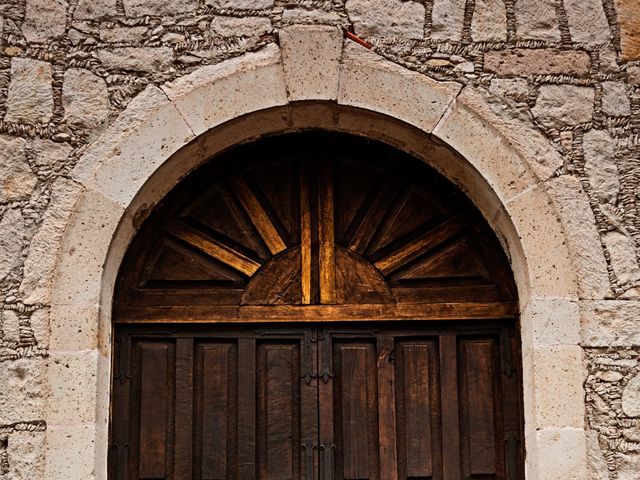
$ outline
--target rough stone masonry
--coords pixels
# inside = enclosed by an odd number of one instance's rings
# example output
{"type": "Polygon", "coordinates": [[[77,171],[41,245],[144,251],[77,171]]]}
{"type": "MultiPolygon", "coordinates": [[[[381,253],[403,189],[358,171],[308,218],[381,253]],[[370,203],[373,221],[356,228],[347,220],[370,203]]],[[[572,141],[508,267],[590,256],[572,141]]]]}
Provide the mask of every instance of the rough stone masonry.
{"type": "Polygon", "coordinates": [[[588,375],[584,382],[588,411],[590,479],[640,479],[640,3],[636,0],[17,0],[0,0],[0,480],[44,479],[46,383],[49,334],[50,285],[57,245],[74,204],[76,187],[68,177],[84,147],[117,118],[128,102],[147,86],[176,79],[204,65],[217,63],[276,41],[278,29],[291,24],[330,24],[348,29],[370,42],[376,52],[408,69],[439,79],[477,86],[500,116],[520,118],[542,132],[562,155],[563,163],[554,166],[554,176],[587,193],[589,205],[573,205],[570,188],[566,193],[566,208],[575,208],[574,219],[585,232],[584,242],[592,242],[589,231],[597,230],[596,246],[602,257],[581,259],[590,269],[591,286],[580,294],[593,315],[583,323],[582,341],[588,375]],[[607,327],[609,338],[591,333],[595,323],[607,327]]]}

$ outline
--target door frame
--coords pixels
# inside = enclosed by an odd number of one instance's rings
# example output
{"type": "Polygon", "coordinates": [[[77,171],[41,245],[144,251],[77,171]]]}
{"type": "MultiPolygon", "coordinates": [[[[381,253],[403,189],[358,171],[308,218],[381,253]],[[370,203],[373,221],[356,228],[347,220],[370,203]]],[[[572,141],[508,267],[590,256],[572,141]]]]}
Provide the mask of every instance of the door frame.
{"type": "MultiPolygon", "coordinates": [[[[551,200],[562,194],[543,182],[551,165],[558,164],[559,156],[546,139],[522,121],[499,119],[472,85],[456,91],[443,90],[440,83],[365,52],[346,51],[338,56],[317,51],[321,46],[342,44],[341,33],[331,27],[308,27],[303,45],[283,56],[277,46],[243,56],[226,67],[207,67],[171,85],[171,100],[153,85],[134,99],[116,122],[85,150],[72,177],[79,183],[71,189],[76,204],[62,215],[67,221],[63,238],[53,240],[57,252],[51,289],[51,344],[48,377],[51,392],[46,417],[46,478],[65,479],[71,474],[105,479],[111,360],[111,300],[118,266],[135,231],[150,210],[182,177],[206,158],[230,146],[269,133],[316,127],[377,138],[426,161],[465,191],[494,229],[510,256],[521,301],[527,480],[557,476],[583,479],[586,466],[582,350],[579,344],[580,320],[577,274],[567,247],[583,236],[570,218],[571,212],[558,209],[551,200]],[[308,76],[305,60],[311,54],[328,74],[322,81],[336,81],[321,93],[309,83],[287,92],[287,83],[308,76]],[[235,85],[231,108],[203,116],[203,95],[214,95],[227,85],[235,85]],[[403,90],[400,99],[388,85],[401,85],[423,98],[437,97],[443,101],[426,106],[432,122],[415,109],[415,98],[403,90]],[[564,392],[564,403],[557,405],[554,394],[557,388],[564,392]],[[272,96],[265,94],[264,86],[276,89],[272,96]],[[63,364],[74,365],[73,371],[59,367],[63,364]],[[85,387],[78,390],[79,378],[85,387]]],[[[586,206],[587,200],[583,192],[571,191],[586,206]]]]}

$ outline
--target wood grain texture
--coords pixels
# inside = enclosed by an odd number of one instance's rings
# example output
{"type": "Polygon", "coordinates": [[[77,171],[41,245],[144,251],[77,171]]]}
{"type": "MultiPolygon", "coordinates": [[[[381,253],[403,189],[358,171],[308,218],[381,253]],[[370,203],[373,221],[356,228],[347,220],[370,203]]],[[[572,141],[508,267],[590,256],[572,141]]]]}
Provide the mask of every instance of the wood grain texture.
{"type": "Polygon", "coordinates": [[[245,322],[249,320],[256,322],[288,322],[292,321],[303,322],[375,321],[387,320],[391,321],[414,320],[432,321],[451,320],[486,320],[498,318],[514,318],[517,314],[517,305],[512,302],[493,302],[402,304],[397,305],[381,304],[319,305],[248,306],[236,307],[202,306],[116,307],[118,323],[173,323],[178,322],[201,323],[216,323],[245,322]]]}
{"type": "Polygon", "coordinates": [[[334,195],[333,172],[330,162],[323,162],[319,176],[318,199],[318,238],[319,250],[318,260],[319,266],[319,280],[320,304],[332,304],[335,300],[335,232],[334,209],[334,195]]]}
{"type": "Polygon", "coordinates": [[[301,167],[300,182],[300,230],[301,240],[300,244],[301,254],[301,280],[302,304],[310,304],[312,299],[311,295],[312,273],[312,226],[311,203],[311,195],[309,181],[310,181],[309,174],[304,167],[301,167]]]}
{"type": "Polygon", "coordinates": [[[272,255],[275,255],[283,251],[288,247],[276,228],[266,210],[246,180],[242,175],[232,177],[231,182],[233,189],[247,213],[253,224],[259,233],[272,255]]]}
{"type": "Polygon", "coordinates": [[[465,228],[465,224],[461,218],[457,217],[448,220],[435,228],[424,233],[414,240],[401,246],[383,258],[375,262],[375,266],[384,274],[390,273],[427,251],[439,245],[452,236],[460,232],[465,228]]]}
{"type": "Polygon", "coordinates": [[[229,246],[224,244],[185,224],[177,223],[172,223],[167,227],[167,231],[200,251],[248,276],[252,275],[260,268],[260,263],[248,257],[242,253],[229,246]]]}

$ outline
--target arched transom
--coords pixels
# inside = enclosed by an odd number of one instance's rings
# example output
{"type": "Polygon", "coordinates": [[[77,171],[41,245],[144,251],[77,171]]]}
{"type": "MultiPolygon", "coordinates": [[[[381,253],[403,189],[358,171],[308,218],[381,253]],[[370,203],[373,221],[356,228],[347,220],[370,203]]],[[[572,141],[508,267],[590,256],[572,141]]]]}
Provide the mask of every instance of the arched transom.
{"type": "Polygon", "coordinates": [[[345,135],[311,132],[278,136],[238,147],[216,158],[181,183],[151,215],[132,244],[120,272],[116,301],[116,321],[229,321],[260,318],[266,320],[420,319],[489,318],[512,316],[515,311],[515,295],[508,264],[491,230],[460,191],[424,164],[382,144],[345,135]]]}

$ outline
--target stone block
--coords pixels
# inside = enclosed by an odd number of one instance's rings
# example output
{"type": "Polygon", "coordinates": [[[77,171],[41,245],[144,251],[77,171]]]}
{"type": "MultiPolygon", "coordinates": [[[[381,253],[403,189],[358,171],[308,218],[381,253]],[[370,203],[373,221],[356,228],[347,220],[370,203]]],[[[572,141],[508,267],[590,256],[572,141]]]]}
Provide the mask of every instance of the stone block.
{"type": "Polygon", "coordinates": [[[593,43],[604,44],[610,42],[611,32],[604,10],[602,0],[564,0],[564,5],[567,16],[572,41],[582,43],[593,43]]]}
{"type": "Polygon", "coordinates": [[[342,20],[339,14],[334,11],[329,12],[322,10],[310,10],[299,8],[292,9],[285,9],[282,15],[282,21],[284,25],[295,24],[340,24],[342,20]]]}
{"type": "Polygon", "coordinates": [[[92,190],[86,190],[78,202],[66,233],[61,242],[58,264],[53,281],[54,287],[51,300],[53,305],[76,305],[99,304],[102,284],[103,267],[109,246],[112,241],[114,232],[124,213],[121,205],[92,190]]]}
{"type": "Polygon", "coordinates": [[[27,148],[33,160],[38,167],[49,167],[60,166],[66,162],[73,149],[69,144],[63,143],[59,143],[44,139],[34,139],[27,144],[27,148]]]}
{"type": "Polygon", "coordinates": [[[96,447],[95,443],[96,435],[96,425],[92,424],[75,426],[57,425],[49,424],[46,433],[46,462],[44,478],[57,480],[68,479],[83,479],[106,478],[106,472],[95,471],[96,460],[95,455],[96,447]]]}
{"type": "Polygon", "coordinates": [[[544,346],[577,345],[580,341],[580,310],[577,301],[569,299],[557,298],[532,298],[524,307],[523,316],[527,318],[527,324],[522,326],[523,343],[525,343],[525,337],[530,337],[530,344],[534,346],[544,346]]]}
{"type": "Polygon", "coordinates": [[[27,199],[37,184],[37,179],[27,162],[25,150],[26,141],[22,138],[0,135],[0,204],[23,200],[27,199]]]}
{"type": "Polygon", "coordinates": [[[548,480],[585,480],[586,476],[586,448],[585,431],[581,428],[539,429],[535,434],[537,438],[537,457],[534,461],[537,465],[537,478],[548,480]]]}
{"type": "Polygon", "coordinates": [[[50,317],[50,310],[47,308],[42,308],[37,310],[36,310],[31,314],[30,321],[30,325],[39,349],[48,349],[50,344],[50,325],[49,321],[50,317]]]}
{"type": "Polygon", "coordinates": [[[452,82],[438,82],[424,75],[413,72],[390,62],[358,45],[347,45],[343,53],[343,61],[339,86],[338,103],[367,109],[399,118],[427,132],[431,132],[461,88],[459,84],[452,82]],[[373,96],[370,92],[377,92],[373,96]]]}
{"type": "Polygon", "coordinates": [[[65,32],[67,3],[65,0],[26,0],[25,17],[22,26],[22,32],[28,42],[39,42],[46,43],[63,36],[65,32]]]}
{"type": "Polygon", "coordinates": [[[532,1],[515,1],[516,33],[517,40],[540,40],[550,42],[556,42],[560,41],[560,33],[559,26],[556,14],[556,0],[538,0],[532,1]]]}
{"type": "Polygon", "coordinates": [[[640,280],[640,266],[637,259],[636,252],[636,248],[633,239],[627,235],[617,231],[610,231],[603,234],[603,241],[609,253],[611,260],[611,264],[619,282],[624,283],[634,283],[640,280]]]}
{"type": "Polygon", "coordinates": [[[33,480],[45,478],[44,475],[45,453],[45,432],[38,432],[20,431],[11,434],[8,440],[7,450],[10,469],[10,480],[33,480]]]}
{"type": "Polygon", "coordinates": [[[147,73],[160,73],[165,71],[171,67],[173,62],[173,50],[168,47],[123,47],[119,48],[105,49],[97,51],[98,58],[105,69],[119,71],[131,71],[147,73]]]}
{"type": "Polygon", "coordinates": [[[536,425],[538,429],[554,427],[570,427],[579,428],[583,427],[585,413],[583,383],[586,378],[586,371],[583,367],[583,351],[578,345],[558,345],[556,346],[536,346],[533,351],[536,416],[536,425]]]}
{"type": "Polygon", "coordinates": [[[420,2],[396,0],[378,0],[374,2],[366,0],[346,0],[345,8],[357,34],[365,37],[395,37],[417,39],[423,39],[425,10],[424,6],[420,2]]]}
{"type": "Polygon", "coordinates": [[[109,114],[109,96],[106,83],[102,78],[85,69],[71,68],[65,71],[63,85],[62,100],[65,113],[64,119],[70,126],[90,129],[105,121],[109,114]]]}
{"type": "Polygon", "coordinates": [[[20,209],[7,209],[0,219],[0,232],[3,232],[0,236],[0,280],[4,279],[12,270],[20,265],[22,261],[21,255],[26,235],[26,231],[25,220],[20,209]]]}
{"type": "Polygon", "coordinates": [[[639,326],[640,312],[640,303],[632,300],[590,300],[581,302],[582,333],[582,344],[587,347],[608,347],[640,345],[640,330],[639,326]]]}
{"type": "Polygon", "coordinates": [[[632,418],[636,418],[640,417],[640,373],[631,379],[624,388],[622,394],[622,409],[625,415],[632,418]]]}
{"type": "Polygon", "coordinates": [[[11,60],[11,81],[7,96],[7,112],[5,116],[5,122],[47,123],[51,120],[53,112],[52,65],[43,61],[14,57],[11,60]]]}
{"type": "Polygon", "coordinates": [[[514,78],[505,79],[495,78],[491,80],[489,91],[502,99],[507,98],[511,99],[518,103],[523,103],[527,102],[529,94],[529,88],[526,79],[514,78]]]}
{"type": "Polygon", "coordinates": [[[237,9],[242,10],[267,9],[274,6],[274,0],[205,0],[205,5],[221,9],[237,9]]]}
{"type": "Polygon", "coordinates": [[[615,5],[617,12],[617,18],[620,30],[620,37],[621,57],[622,61],[629,61],[640,60],[640,22],[637,21],[640,16],[640,4],[635,0],[614,0],[615,5]]]}
{"type": "Polygon", "coordinates": [[[165,16],[182,14],[195,11],[198,8],[199,0],[182,0],[178,1],[170,0],[123,0],[124,9],[127,17],[156,16],[165,16]]]}
{"type": "Polygon", "coordinates": [[[576,125],[582,123],[587,123],[592,120],[594,103],[594,92],[593,88],[580,86],[568,85],[542,85],[539,90],[539,95],[534,106],[531,110],[532,114],[546,127],[560,129],[576,125]]]}
{"type": "Polygon", "coordinates": [[[162,88],[169,98],[176,106],[193,131],[198,135],[224,122],[253,111],[286,104],[287,96],[280,51],[275,45],[270,45],[257,52],[248,53],[239,57],[210,66],[203,67],[173,82],[165,84],[162,88]],[[235,98],[231,103],[229,98],[235,98]]]}
{"type": "Polygon", "coordinates": [[[473,41],[480,42],[502,42],[507,40],[507,24],[506,9],[504,0],[476,0],[474,12],[471,25],[471,36],[473,41]]]}
{"type": "Polygon", "coordinates": [[[610,285],[607,268],[595,219],[587,196],[582,189],[581,180],[573,176],[565,175],[547,181],[547,191],[552,199],[555,207],[559,212],[563,227],[567,233],[566,238],[568,247],[577,278],[580,298],[604,298],[611,295],[610,285]]]}
{"type": "Polygon", "coordinates": [[[3,362],[0,371],[0,426],[23,421],[41,420],[45,418],[47,398],[46,371],[45,360],[35,357],[3,362]]]}
{"type": "MultiPolygon", "coordinates": [[[[514,274],[521,279],[523,290],[526,286],[534,293],[534,297],[573,298],[577,292],[575,272],[566,243],[566,234],[563,230],[559,214],[549,207],[550,198],[541,186],[536,186],[507,201],[505,208],[494,221],[500,231],[508,231],[509,224],[513,224],[519,238],[519,245],[514,248],[522,248],[521,253],[515,250],[511,251],[512,255],[524,256],[518,263],[528,270],[520,272],[518,265],[514,265],[514,274]]],[[[526,302],[521,293],[521,301],[526,302]]]]}
{"type": "Polygon", "coordinates": [[[608,203],[613,206],[617,204],[620,188],[619,173],[615,157],[616,147],[616,140],[605,130],[590,130],[583,135],[583,148],[585,163],[584,168],[593,192],[600,203],[608,203]]]}
{"type": "Polygon", "coordinates": [[[0,319],[3,337],[3,340],[9,342],[19,342],[20,338],[20,316],[16,311],[12,310],[5,310],[0,313],[0,319]]]}
{"type": "Polygon", "coordinates": [[[273,27],[269,18],[265,17],[249,16],[243,17],[217,16],[211,21],[210,28],[210,33],[214,36],[230,37],[235,36],[242,36],[246,37],[259,36],[271,32],[273,27]]]}
{"type": "Polygon", "coordinates": [[[603,92],[602,105],[602,112],[607,115],[612,116],[626,116],[631,115],[631,111],[630,100],[627,94],[627,85],[622,82],[608,81],[602,83],[603,92]]]}
{"type": "Polygon", "coordinates": [[[39,228],[32,239],[24,265],[22,282],[20,286],[20,291],[24,297],[25,304],[49,304],[51,296],[51,282],[61,239],[74,207],[82,191],[81,187],[74,182],[65,178],[60,178],[53,184],[50,205],[45,213],[39,228]]]}
{"type": "Polygon", "coordinates": [[[74,12],[74,18],[77,20],[92,20],[101,19],[106,17],[115,16],[117,12],[116,3],[117,5],[117,0],[79,0],[74,12]]]}
{"type": "Polygon", "coordinates": [[[432,10],[432,19],[431,38],[435,39],[455,41],[461,40],[464,20],[465,4],[465,0],[434,0],[432,10]]]}
{"type": "Polygon", "coordinates": [[[70,351],[93,350],[99,347],[98,341],[99,313],[97,305],[54,305],[51,309],[51,317],[54,321],[51,324],[50,348],[53,350],[66,351],[70,351]]]}
{"type": "Polygon", "coordinates": [[[504,76],[554,75],[569,75],[584,76],[589,73],[591,62],[589,54],[585,51],[571,50],[562,50],[554,48],[540,49],[526,49],[517,48],[513,49],[485,52],[484,69],[489,72],[504,76]]]}
{"type": "Polygon", "coordinates": [[[149,28],[145,26],[136,26],[132,27],[119,27],[100,29],[99,36],[101,42],[110,43],[133,43],[131,44],[142,43],[148,36],[149,28]]]}
{"type": "Polygon", "coordinates": [[[51,351],[48,360],[48,369],[47,378],[49,390],[47,423],[53,425],[80,425],[84,423],[90,423],[95,420],[97,372],[98,350],[86,350],[78,352],[63,352],[51,351]]]}
{"type": "MultiPolygon", "coordinates": [[[[127,110],[88,148],[77,164],[73,175],[75,179],[103,194],[123,207],[128,206],[131,200],[156,169],[175,152],[193,139],[194,135],[176,108],[159,88],[150,85],[129,103],[127,110]]],[[[218,100],[228,103],[228,96],[218,100]]],[[[200,98],[201,103],[206,103],[206,99],[200,98]]]]}
{"type": "Polygon", "coordinates": [[[299,26],[291,26],[280,31],[280,44],[282,48],[282,57],[284,72],[288,95],[291,101],[316,99],[323,100],[336,100],[338,91],[339,65],[343,42],[341,31],[335,27],[299,26]]]}

